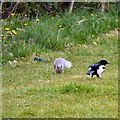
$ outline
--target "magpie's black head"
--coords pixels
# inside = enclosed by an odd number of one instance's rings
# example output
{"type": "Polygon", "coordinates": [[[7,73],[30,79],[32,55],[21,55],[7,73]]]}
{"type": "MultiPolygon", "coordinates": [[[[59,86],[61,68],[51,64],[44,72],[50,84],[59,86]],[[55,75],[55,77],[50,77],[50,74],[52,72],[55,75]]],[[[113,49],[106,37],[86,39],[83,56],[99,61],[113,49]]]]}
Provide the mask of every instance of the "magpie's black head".
{"type": "Polygon", "coordinates": [[[102,65],[111,64],[109,62],[105,60],[102,60],[98,62],[102,65]]]}

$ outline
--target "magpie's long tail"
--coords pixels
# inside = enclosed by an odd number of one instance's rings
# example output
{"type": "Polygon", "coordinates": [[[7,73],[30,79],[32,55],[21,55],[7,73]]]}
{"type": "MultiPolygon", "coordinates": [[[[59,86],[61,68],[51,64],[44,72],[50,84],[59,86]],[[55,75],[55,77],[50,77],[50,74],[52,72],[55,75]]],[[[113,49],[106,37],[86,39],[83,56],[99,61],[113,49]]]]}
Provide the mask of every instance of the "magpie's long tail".
{"type": "Polygon", "coordinates": [[[95,73],[95,71],[93,70],[91,70],[87,72],[87,75],[90,75],[95,73]]]}

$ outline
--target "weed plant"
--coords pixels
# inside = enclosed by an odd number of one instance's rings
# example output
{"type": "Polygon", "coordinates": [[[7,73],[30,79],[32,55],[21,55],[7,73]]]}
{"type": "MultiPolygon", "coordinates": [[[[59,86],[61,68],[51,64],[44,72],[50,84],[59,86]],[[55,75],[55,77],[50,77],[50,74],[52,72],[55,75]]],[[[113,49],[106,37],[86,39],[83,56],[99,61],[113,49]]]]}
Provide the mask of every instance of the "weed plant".
{"type": "Polygon", "coordinates": [[[2,63],[6,63],[7,61],[19,58],[24,57],[34,52],[40,51],[57,50],[63,50],[67,47],[70,47],[77,44],[90,43],[95,38],[102,33],[107,32],[110,30],[118,27],[118,20],[117,11],[115,10],[111,10],[108,14],[107,12],[103,13],[99,12],[95,12],[91,13],[87,11],[84,10],[80,12],[75,12],[71,14],[67,13],[63,15],[52,16],[48,15],[41,16],[40,18],[34,19],[29,19],[28,15],[27,14],[23,15],[11,14],[10,18],[7,20],[2,20],[3,25],[2,42],[2,48],[3,56],[2,63]]]}

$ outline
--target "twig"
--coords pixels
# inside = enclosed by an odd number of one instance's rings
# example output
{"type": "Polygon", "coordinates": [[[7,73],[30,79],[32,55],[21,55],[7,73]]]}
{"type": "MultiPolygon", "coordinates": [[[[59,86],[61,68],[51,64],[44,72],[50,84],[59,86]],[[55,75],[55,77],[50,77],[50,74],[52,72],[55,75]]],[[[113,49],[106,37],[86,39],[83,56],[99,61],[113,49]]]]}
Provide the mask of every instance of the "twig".
{"type": "Polygon", "coordinates": [[[2,6],[3,2],[1,0],[0,9],[0,15],[2,12],[2,6]]]}
{"type": "Polygon", "coordinates": [[[59,37],[60,29],[58,29],[57,41],[59,40],[59,37]]]}
{"type": "Polygon", "coordinates": [[[51,32],[62,19],[62,17],[53,27],[48,33],[45,38],[46,39],[51,32]]]}
{"type": "MultiPolygon", "coordinates": [[[[91,18],[89,19],[85,19],[78,21],[77,22],[78,25],[81,25],[79,24],[85,21],[92,20],[94,19],[91,18]]],[[[97,19],[98,20],[107,19],[105,17],[97,19]]]]}
{"type": "Polygon", "coordinates": [[[15,5],[11,11],[10,12],[7,18],[7,20],[8,20],[11,14],[18,5],[19,1],[20,0],[17,0],[16,4],[15,5]]]}
{"type": "Polygon", "coordinates": [[[72,13],[73,8],[75,0],[72,0],[70,6],[69,13],[72,13]]]}

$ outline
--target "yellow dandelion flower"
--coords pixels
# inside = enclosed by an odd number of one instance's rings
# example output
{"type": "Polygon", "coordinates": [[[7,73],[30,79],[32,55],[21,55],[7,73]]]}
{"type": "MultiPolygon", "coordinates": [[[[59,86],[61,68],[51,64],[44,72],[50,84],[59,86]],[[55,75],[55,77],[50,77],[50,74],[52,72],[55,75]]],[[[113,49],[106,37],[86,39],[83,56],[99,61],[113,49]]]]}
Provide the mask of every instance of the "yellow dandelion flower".
{"type": "Polygon", "coordinates": [[[56,18],[52,16],[51,18],[53,19],[56,18]]]}
{"type": "Polygon", "coordinates": [[[26,17],[27,17],[27,14],[23,15],[26,17]]]}
{"type": "Polygon", "coordinates": [[[26,23],[24,23],[24,26],[28,26],[28,24],[26,23]]]}
{"type": "Polygon", "coordinates": [[[82,16],[82,18],[85,18],[85,16],[82,16]]]}
{"type": "Polygon", "coordinates": [[[11,30],[9,28],[5,28],[6,32],[7,31],[11,30]]]}
{"type": "Polygon", "coordinates": [[[59,28],[62,28],[62,25],[59,25],[59,28]]]}
{"type": "Polygon", "coordinates": [[[94,37],[94,35],[91,36],[94,37]]]}
{"type": "Polygon", "coordinates": [[[91,16],[94,16],[92,13],[91,16]]]}
{"type": "Polygon", "coordinates": [[[12,30],[12,33],[16,35],[17,33],[17,31],[16,30],[12,30]]]}
{"type": "Polygon", "coordinates": [[[11,16],[14,16],[16,14],[12,13],[11,12],[11,16]]]}
{"type": "Polygon", "coordinates": [[[38,22],[41,20],[37,19],[35,20],[38,22]]]}

